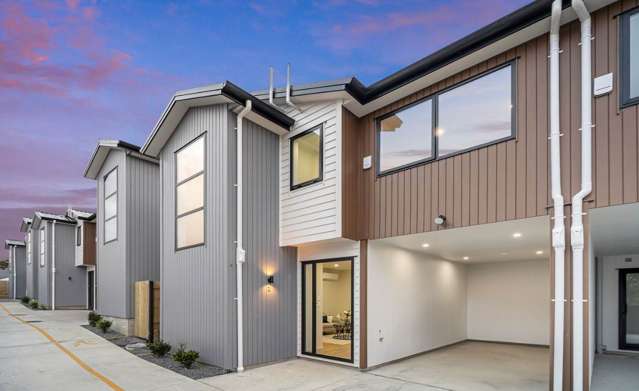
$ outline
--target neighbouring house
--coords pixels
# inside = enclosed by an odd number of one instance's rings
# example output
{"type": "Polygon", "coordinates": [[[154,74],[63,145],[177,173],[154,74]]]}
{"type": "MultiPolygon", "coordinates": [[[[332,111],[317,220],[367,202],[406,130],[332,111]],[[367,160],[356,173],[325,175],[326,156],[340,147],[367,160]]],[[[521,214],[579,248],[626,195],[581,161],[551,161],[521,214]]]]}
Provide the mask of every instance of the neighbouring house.
{"type": "Polygon", "coordinates": [[[5,249],[9,250],[9,285],[8,293],[10,298],[17,299],[24,297],[26,294],[26,255],[25,242],[18,240],[5,240],[5,249]]]}
{"type": "Polygon", "coordinates": [[[424,353],[415,370],[438,373],[438,355],[446,354],[457,375],[437,377],[438,387],[454,389],[457,379],[513,389],[586,390],[608,376],[629,376],[620,361],[639,349],[639,112],[639,10],[635,1],[590,0],[566,2],[541,0],[528,5],[367,87],[355,78],[249,93],[229,82],[175,93],[140,152],[160,160],[161,336],[200,351],[203,361],[236,370],[297,355],[366,369],[424,353]],[[592,377],[595,360],[601,363],[602,375],[592,377]]]}
{"type": "Polygon", "coordinates": [[[122,141],[99,141],[83,176],[97,181],[97,211],[92,232],[97,233],[95,242],[97,259],[94,267],[89,268],[89,284],[95,284],[97,291],[94,309],[106,318],[112,320],[114,329],[129,336],[133,333],[135,309],[134,285],[136,281],[160,281],[160,168],[157,160],[140,153],[140,148],[122,141]]]}
{"type": "Polygon", "coordinates": [[[96,233],[96,214],[72,209],[68,209],[65,215],[69,218],[76,221],[75,234],[75,267],[84,267],[86,270],[86,300],[87,298],[86,309],[95,310],[96,284],[95,286],[96,264],[96,244],[97,240],[96,233]]]}
{"type": "Polygon", "coordinates": [[[44,212],[36,211],[32,219],[31,232],[38,232],[30,239],[37,242],[37,251],[31,254],[32,266],[37,269],[37,296],[34,296],[42,306],[48,309],[87,309],[86,269],[76,265],[75,245],[76,241],[76,220],[65,215],[58,215],[44,212]]]}
{"type": "Polygon", "coordinates": [[[38,293],[38,268],[36,264],[34,264],[34,255],[37,251],[38,243],[37,234],[32,228],[32,218],[23,218],[21,222],[20,229],[21,232],[25,233],[26,266],[26,296],[37,299],[38,293]]]}

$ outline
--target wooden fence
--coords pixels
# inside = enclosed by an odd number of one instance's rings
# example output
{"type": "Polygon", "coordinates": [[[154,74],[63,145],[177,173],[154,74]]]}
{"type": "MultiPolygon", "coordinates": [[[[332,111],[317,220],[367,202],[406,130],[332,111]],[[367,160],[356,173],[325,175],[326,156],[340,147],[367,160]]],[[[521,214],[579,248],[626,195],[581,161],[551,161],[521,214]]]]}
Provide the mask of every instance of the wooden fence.
{"type": "Polygon", "coordinates": [[[139,281],[135,283],[135,323],[134,332],[135,336],[152,341],[158,339],[160,334],[160,283],[156,281],[139,281]]]}
{"type": "Polygon", "coordinates": [[[3,299],[9,298],[9,291],[8,280],[0,280],[0,298],[5,298],[3,299]]]}

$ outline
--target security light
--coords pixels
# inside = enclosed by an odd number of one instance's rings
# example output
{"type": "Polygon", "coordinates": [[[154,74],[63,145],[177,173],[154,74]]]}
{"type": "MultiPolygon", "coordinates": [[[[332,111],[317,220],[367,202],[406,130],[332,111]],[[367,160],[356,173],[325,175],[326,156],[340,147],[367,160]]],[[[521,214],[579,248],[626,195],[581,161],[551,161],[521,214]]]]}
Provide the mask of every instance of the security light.
{"type": "Polygon", "coordinates": [[[434,220],[435,224],[438,225],[443,225],[445,223],[446,219],[447,218],[443,215],[438,215],[434,220]]]}

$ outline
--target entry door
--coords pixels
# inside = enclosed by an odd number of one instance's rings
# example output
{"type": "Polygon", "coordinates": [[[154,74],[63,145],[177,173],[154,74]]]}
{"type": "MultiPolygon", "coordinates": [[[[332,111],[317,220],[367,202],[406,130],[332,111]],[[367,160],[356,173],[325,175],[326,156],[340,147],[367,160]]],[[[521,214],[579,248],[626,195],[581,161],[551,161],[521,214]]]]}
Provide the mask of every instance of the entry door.
{"type": "Polygon", "coordinates": [[[639,350],[639,269],[622,269],[618,271],[620,275],[619,292],[620,303],[619,308],[620,312],[619,321],[619,343],[620,349],[631,350],[639,350]]]}
{"type": "Polygon", "coordinates": [[[87,275],[88,287],[88,293],[87,291],[88,297],[88,309],[90,310],[94,310],[94,271],[88,271],[87,275]]]}
{"type": "Polygon", "coordinates": [[[338,259],[322,260],[302,263],[302,354],[316,356],[340,361],[353,362],[353,341],[354,327],[352,310],[353,306],[353,258],[342,258],[338,259]]]}

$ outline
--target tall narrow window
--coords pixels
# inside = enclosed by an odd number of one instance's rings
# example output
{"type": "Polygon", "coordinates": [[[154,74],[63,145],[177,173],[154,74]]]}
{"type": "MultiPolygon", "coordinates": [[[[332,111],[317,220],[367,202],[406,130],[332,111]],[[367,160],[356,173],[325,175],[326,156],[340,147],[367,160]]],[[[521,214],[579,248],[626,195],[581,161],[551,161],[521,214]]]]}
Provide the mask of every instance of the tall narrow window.
{"type": "Polygon", "coordinates": [[[40,262],[40,266],[44,266],[45,264],[45,258],[46,250],[45,252],[46,240],[46,231],[44,226],[40,230],[40,242],[39,240],[40,246],[39,250],[40,262]]]}
{"type": "Polygon", "coordinates": [[[76,229],[76,244],[77,246],[81,246],[82,244],[82,226],[77,226],[76,229]]]}
{"type": "Polygon", "coordinates": [[[292,190],[321,181],[323,172],[322,166],[323,132],[322,124],[318,126],[293,137],[290,140],[290,188],[292,190]]]}
{"type": "Polygon", "coordinates": [[[104,242],[107,243],[116,240],[118,235],[117,224],[118,217],[117,213],[118,205],[118,170],[117,167],[109,172],[104,178],[104,242]]]}
{"type": "Polygon", "coordinates": [[[31,231],[30,229],[27,233],[27,260],[28,264],[31,264],[32,262],[32,244],[31,231]]]}
{"type": "Polygon", "coordinates": [[[176,249],[183,249],[204,244],[205,220],[204,206],[205,208],[205,138],[204,134],[176,152],[175,156],[176,168],[176,220],[175,225],[176,233],[175,237],[176,243],[176,249]]]}
{"type": "Polygon", "coordinates": [[[620,61],[621,69],[621,105],[623,107],[635,104],[639,104],[639,8],[621,15],[620,22],[621,33],[620,52],[621,57],[620,61]]]}

